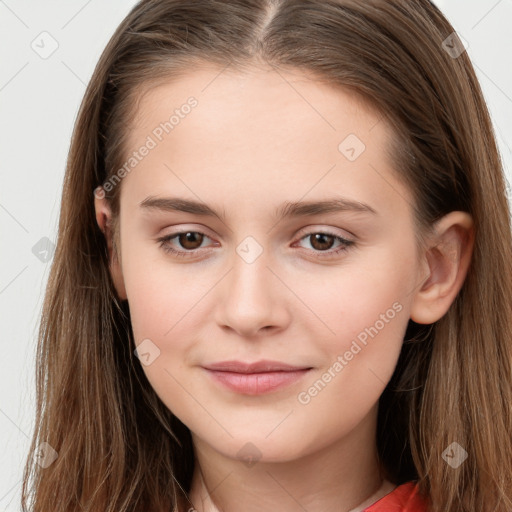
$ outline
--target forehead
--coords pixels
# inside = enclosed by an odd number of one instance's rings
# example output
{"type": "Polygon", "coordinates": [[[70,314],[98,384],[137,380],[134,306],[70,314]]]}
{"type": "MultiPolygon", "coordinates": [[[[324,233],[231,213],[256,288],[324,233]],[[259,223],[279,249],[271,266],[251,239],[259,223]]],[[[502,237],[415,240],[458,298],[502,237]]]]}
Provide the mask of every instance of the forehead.
{"type": "MultiPolygon", "coordinates": [[[[207,194],[209,189],[219,191],[217,185],[222,183],[225,194],[232,186],[240,195],[273,197],[287,191],[290,199],[298,199],[311,190],[329,190],[333,187],[353,191],[367,188],[366,201],[373,195],[379,195],[390,181],[391,163],[387,150],[393,133],[378,113],[351,91],[314,79],[303,72],[260,67],[242,70],[204,66],[190,71],[168,81],[142,89],[132,121],[128,126],[127,156],[150,140],[152,148],[125,180],[143,194],[154,195],[156,189],[178,185],[188,196],[195,191],[207,194]]],[[[401,184],[394,183],[391,187],[396,192],[401,184]]]]}
{"type": "Polygon", "coordinates": [[[255,66],[241,70],[229,66],[221,68],[206,64],[188,71],[181,71],[177,76],[154,83],[149,82],[139,87],[131,129],[149,132],[156,121],[160,122],[166,119],[191,97],[195,98],[200,106],[194,113],[195,123],[205,129],[215,126],[227,127],[235,122],[260,128],[265,127],[264,132],[260,132],[258,138],[264,138],[265,134],[294,128],[295,136],[299,128],[303,132],[343,131],[347,126],[368,121],[375,123],[381,116],[356,93],[345,88],[328,83],[300,70],[287,70],[266,66],[255,66]],[[309,125],[296,126],[292,123],[298,119],[309,121],[309,125]],[[285,113],[278,124],[268,122],[285,113]]]}

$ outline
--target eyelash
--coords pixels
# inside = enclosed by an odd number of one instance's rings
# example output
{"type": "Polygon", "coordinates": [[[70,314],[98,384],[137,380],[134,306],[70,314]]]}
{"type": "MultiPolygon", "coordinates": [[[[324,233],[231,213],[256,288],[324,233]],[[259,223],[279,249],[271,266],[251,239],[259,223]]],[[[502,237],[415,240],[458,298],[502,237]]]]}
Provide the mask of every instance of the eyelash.
{"type": "MultiPolygon", "coordinates": [[[[183,234],[190,233],[194,233],[203,235],[208,238],[210,238],[206,234],[196,231],[189,230],[180,232],[157,239],[160,247],[165,253],[180,257],[194,257],[200,249],[196,249],[187,251],[181,251],[175,249],[168,243],[173,239],[178,237],[183,234]]],[[[315,253],[321,254],[320,259],[327,259],[333,257],[335,257],[346,250],[355,243],[355,242],[326,231],[313,231],[306,234],[299,239],[299,241],[315,234],[319,234],[331,236],[342,244],[338,249],[322,251],[316,250],[311,250],[315,253]]]]}

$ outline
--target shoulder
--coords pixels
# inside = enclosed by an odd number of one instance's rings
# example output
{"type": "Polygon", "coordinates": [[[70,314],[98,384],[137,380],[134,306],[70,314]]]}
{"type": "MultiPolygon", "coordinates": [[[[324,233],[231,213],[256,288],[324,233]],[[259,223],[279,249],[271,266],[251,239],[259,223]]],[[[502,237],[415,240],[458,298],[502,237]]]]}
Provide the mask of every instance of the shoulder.
{"type": "Polygon", "coordinates": [[[408,482],[398,486],[392,491],[364,510],[364,512],[428,512],[428,503],[426,499],[419,494],[418,485],[414,482],[408,482]]]}

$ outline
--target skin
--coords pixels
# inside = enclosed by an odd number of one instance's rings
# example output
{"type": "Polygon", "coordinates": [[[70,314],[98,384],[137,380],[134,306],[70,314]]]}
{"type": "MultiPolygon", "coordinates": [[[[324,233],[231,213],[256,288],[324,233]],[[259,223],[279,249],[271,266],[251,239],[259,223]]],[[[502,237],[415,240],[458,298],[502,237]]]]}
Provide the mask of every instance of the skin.
{"type": "MultiPolygon", "coordinates": [[[[395,487],[390,483],[375,494],[383,482],[377,457],[376,436],[378,401],[396,366],[408,320],[431,324],[444,315],[461,287],[468,268],[473,241],[472,219],[464,212],[452,212],[439,221],[424,250],[416,245],[411,193],[394,172],[385,150],[393,132],[380,117],[348,92],[313,80],[299,72],[285,72],[257,66],[241,71],[204,67],[169,83],[145,91],[130,127],[129,149],[135,151],[168,115],[193,95],[199,103],[122,181],[118,255],[111,249],[111,273],[120,298],[128,300],[136,345],[148,338],[161,352],[143,371],[162,401],[192,432],[196,461],[190,497],[196,511],[346,511],[372,503],[395,487]],[[234,359],[250,362],[266,358],[313,368],[302,380],[270,393],[252,396],[236,393],[214,382],[201,365],[234,359]],[[323,200],[336,195],[370,205],[376,213],[347,211],[278,220],[272,214],[283,202],[323,200]],[[354,339],[384,316],[395,303],[395,313],[361,349],[306,405],[298,400],[349,349],[354,339]],[[179,197],[204,202],[225,215],[225,219],[194,214],[141,208],[140,203],[148,197],[179,197]],[[157,238],[187,231],[203,233],[185,247],[177,236],[167,243],[183,252],[195,250],[194,256],[181,258],[164,252],[157,238]],[[352,162],[337,147],[350,134],[355,134],[367,148],[352,162]],[[263,251],[251,264],[242,258],[235,249],[250,235],[263,251]],[[322,247],[311,235],[328,232],[355,242],[339,253],[340,242],[327,236],[322,247]],[[249,442],[256,462],[249,465],[240,451],[249,442]],[[207,490],[201,487],[201,470],[207,490]]],[[[112,249],[111,214],[106,199],[95,198],[96,218],[112,249]]]]}

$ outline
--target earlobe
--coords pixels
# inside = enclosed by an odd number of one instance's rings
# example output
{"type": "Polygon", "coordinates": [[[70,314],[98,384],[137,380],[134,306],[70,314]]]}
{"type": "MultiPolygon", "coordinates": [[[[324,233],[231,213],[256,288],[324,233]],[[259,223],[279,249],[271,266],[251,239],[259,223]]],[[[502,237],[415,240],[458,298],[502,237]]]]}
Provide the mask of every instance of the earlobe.
{"type": "Polygon", "coordinates": [[[429,274],[416,291],[411,310],[411,319],[420,324],[430,324],[435,322],[445,315],[462,287],[470,265],[474,242],[474,227],[472,218],[467,212],[455,211],[446,215],[436,223],[434,236],[430,241],[424,255],[429,270],[429,274]]]}
{"type": "Polygon", "coordinates": [[[109,268],[116,291],[121,300],[127,300],[127,296],[119,256],[114,248],[113,239],[113,235],[111,227],[112,216],[110,206],[101,187],[98,187],[94,193],[94,200],[96,220],[99,227],[103,233],[107,243],[109,258],[109,268]]]}

